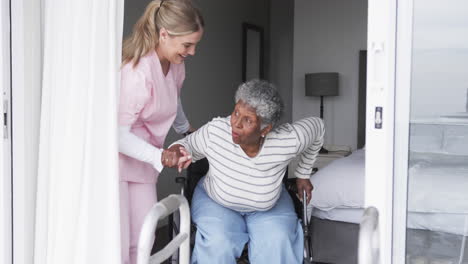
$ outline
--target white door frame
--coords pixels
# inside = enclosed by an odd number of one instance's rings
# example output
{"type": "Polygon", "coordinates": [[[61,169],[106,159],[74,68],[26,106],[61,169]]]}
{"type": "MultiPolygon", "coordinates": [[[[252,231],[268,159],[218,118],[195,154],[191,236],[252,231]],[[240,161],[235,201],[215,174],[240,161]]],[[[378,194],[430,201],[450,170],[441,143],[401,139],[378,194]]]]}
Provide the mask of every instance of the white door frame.
{"type": "Polygon", "coordinates": [[[365,201],[366,207],[373,206],[379,210],[379,226],[380,264],[405,263],[406,236],[407,193],[410,103],[412,38],[413,0],[383,0],[381,1],[369,1],[368,38],[368,77],[366,139],[366,181],[365,201]],[[381,119],[382,127],[377,129],[375,125],[377,107],[382,107],[383,111],[381,119]]]}
{"type": "MultiPolygon", "coordinates": [[[[11,129],[8,125],[0,130],[0,207],[0,263],[12,264],[13,237],[12,228],[12,188],[11,165],[11,129]]],[[[0,81],[2,89],[2,94],[0,102],[0,106],[3,111],[0,119],[2,124],[5,124],[5,117],[7,125],[11,123],[9,108],[11,104],[9,104],[11,87],[10,76],[11,71],[10,66],[10,1],[2,1],[0,4],[0,23],[1,31],[0,54],[0,81]],[[6,112],[6,116],[2,114],[6,112]]]]}
{"type": "Polygon", "coordinates": [[[408,183],[409,138],[410,124],[411,77],[412,67],[413,13],[413,0],[398,0],[397,19],[396,63],[395,100],[394,145],[393,186],[393,212],[392,251],[393,263],[406,263],[406,237],[407,215],[408,183]]]}
{"type": "Polygon", "coordinates": [[[365,199],[365,207],[373,206],[379,211],[378,227],[380,251],[379,256],[381,264],[392,263],[392,221],[393,191],[394,117],[395,71],[396,25],[397,3],[393,0],[368,1],[368,40],[367,75],[366,138],[365,199]]]}

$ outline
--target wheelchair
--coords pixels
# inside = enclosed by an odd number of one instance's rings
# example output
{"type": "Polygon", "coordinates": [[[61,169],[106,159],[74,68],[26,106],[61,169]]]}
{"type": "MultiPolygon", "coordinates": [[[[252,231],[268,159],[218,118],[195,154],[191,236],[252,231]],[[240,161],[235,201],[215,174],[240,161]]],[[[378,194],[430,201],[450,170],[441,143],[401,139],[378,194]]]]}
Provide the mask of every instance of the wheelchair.
{"type": "MultiPolygon", "coordinates": [[[[293,201],[296,213],[301,222],[304,236],[304,253],[303,264],[313,264],[312,258],[311,237],[309,233],[309,222],[307,216],[306,198],[301,202],[297,196],[297,189],[295,183],[295,179],[288,179],[288,172],[287,169],[283,178],[283,183],[285,186],[293,201]]],[[[181,193],[187,200],[190,205],[192,197],[199,180],[207,174],[209,167],[207,159],[206,158],[191,164],[187,169],[187,178],[180,176],[175,179],[176,183],[180,185],[181,193]]],[[[169,215],[169,238],[177,237],[180,233],[179,231],[182,226],[178,213],[169,215]]],[[[192,251],[195,243],[195,239],[196,227],[193,221],[190,225],[190,252],[192,251]]],[[[237,260],[237,264],[249,264],[247,248],[247,243],[241,255],[237,260]]],[[[175,264],[188,264],[179,259],[179,254],[175,253],[168,263],[175,264]]],[[[305,191],[303,194],[305,198],[305,191]]]]}

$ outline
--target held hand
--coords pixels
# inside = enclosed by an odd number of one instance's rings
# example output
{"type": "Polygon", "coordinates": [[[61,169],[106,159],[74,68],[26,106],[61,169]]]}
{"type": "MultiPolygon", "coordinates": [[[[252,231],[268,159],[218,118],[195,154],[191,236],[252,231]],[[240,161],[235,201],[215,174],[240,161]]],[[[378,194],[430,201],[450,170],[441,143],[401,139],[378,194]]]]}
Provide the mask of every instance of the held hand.
{"type": "Polygon", "coordinates": [[[302,202],[303,198],[303,193],[304,189],[306,191],[307,199],[307,204],[310,202],[312,195],[313,186],[310,181],[309,179],[304,179],[296,178],[296,184],[299,197],[302,202]]]}
{"type": "Polygon", "coordinates": [[[161,156],[161,162],[163,166],[173,168],[178,168],[180,173],[182,168],[186,168],[190,163],[191,161],[191,157],[184,147],[180,145],[174,145],[169,148],[163,151],[162,155],[161,156]]]}
{"type": "Polygon", "coordinates": [[[179,158],[182,156],[179,149],[180,145],[174,145],[167,149],[163,150],[161,157],[161,162],[164,167],[167,167],[174,168],[178,163],[179,158]]]}

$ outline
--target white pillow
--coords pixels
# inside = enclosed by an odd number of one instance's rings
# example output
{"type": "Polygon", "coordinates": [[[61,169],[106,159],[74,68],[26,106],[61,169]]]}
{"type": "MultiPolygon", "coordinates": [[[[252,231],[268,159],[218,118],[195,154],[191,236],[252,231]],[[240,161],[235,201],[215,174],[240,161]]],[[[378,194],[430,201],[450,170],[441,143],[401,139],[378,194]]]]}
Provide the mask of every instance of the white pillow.
{"type": "Polygon", "coordinates": [[[325,211],[337,208],[364,208],[364,200],[365,154],[363,148],[355,151],[347,157],[338,159],[332,162],[327,166],[319,170],[311,177],[311,181],[314,186],[312,197],[309,207],[313,208],[314,207],[325,211]]]}

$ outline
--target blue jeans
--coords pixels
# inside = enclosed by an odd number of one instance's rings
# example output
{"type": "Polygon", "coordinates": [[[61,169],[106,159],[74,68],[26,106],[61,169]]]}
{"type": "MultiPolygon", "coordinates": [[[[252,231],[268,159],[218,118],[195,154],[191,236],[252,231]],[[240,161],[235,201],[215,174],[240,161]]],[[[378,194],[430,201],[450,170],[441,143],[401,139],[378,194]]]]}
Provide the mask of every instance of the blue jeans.
{"type": "Polygon", "coordinates": [[[191,210],[192,219],[197,227],[195,245],[192,256],[191,263],[206,264],[216,263],[223,264],[235,264],[237,258],[241,255],[244,245],[248,242],[249,261],[253,264],[284,264],[303,263],[303,235],[302,228],[295,212],[291,198],[283,186],[281,195],[275,206],[267,211],[259,211],[248,213],[243,213],[232,210],[218,204],[207,195],[203,185],[204,178],[202,178],[194,191],[191,210]]]}

